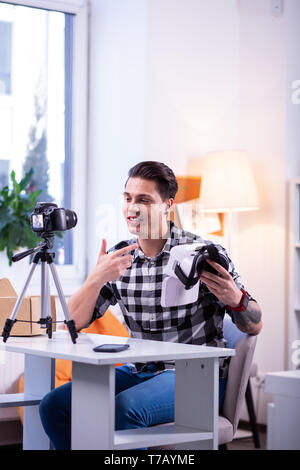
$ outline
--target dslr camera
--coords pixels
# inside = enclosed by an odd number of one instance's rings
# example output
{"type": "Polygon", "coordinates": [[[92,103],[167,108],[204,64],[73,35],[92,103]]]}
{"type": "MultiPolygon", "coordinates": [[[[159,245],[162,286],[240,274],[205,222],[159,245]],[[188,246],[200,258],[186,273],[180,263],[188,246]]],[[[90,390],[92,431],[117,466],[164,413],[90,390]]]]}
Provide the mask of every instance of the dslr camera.
{"type": "Polygon", "coordinates": [[[229,259],[217,246],[212,243],[205,243],[201,244],[197,243],[185,244],[176,246],[171,249],[169,261],[164,270],[164,278],[162,284],[161,305],[164,307],[184,305],[195,302],[199,296],[200,278],[203,271],[208,271],[218,276],[218,272],[210,265],[205,261],[209,259],[216,262],[222,266],[227,270],[229,269],[229,259]]]}
{"type": "Polygon", "coordinates": [[[77,224],[77,217],[76,213],[71,210],[62,208],[58,208],[57,204],[53,203],[45,202],[37,202],[35,206],[33,211],[30,216],[30,221],[32,230],[39,236],[42,233],[51,233],[57,231],[63,231],[71,229],[77,224]]]}

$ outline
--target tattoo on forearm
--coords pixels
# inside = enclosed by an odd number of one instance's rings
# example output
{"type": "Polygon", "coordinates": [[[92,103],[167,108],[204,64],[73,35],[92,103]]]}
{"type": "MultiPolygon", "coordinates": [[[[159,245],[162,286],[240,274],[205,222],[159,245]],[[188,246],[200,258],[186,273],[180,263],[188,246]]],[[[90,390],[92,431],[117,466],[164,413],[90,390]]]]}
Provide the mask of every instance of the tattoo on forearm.
{"type": "Polygon", "coordinates": [[[255,303],[249,302],[249,303],[246,310],[242,312],[233,312],[233,317],[237,325],[238,324],[242,326],[242,327],[246,327],[250,326],[249,323],[252,323],[257,324],[260,322],[261,318],[261,313],[258,307],[256,307],[255,303]]]}

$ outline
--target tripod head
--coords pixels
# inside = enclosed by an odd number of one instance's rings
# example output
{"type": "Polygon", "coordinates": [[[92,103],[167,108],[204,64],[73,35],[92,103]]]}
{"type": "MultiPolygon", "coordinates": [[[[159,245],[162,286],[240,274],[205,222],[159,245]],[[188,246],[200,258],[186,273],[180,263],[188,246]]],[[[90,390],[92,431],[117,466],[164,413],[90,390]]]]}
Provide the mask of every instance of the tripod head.
{"type": "Polygon", "coordinates": [[[13,256],[12,259],[13,262],[17,262],[26,257],[38,251],[39,252],[47,252],[48,250],[53,248],[54,240],[54,233],[52,232],[45,232],[40,235],[41,238],[44,238],[44,241],[40,243],[37,247],[26,250],[13,256]]]}

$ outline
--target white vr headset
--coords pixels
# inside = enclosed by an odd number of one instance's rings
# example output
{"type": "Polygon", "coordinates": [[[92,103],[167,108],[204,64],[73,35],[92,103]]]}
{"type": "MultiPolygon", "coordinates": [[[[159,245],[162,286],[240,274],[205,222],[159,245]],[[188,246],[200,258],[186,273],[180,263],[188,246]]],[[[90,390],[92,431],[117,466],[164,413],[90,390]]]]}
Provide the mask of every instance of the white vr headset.
{"type": "Polygon", "coordinates": [[[164,271],[165,276],[162,284],[161,305],[164,307],[184,305],[195,302],[198,298],[201,273],[205,270],[215,274],[218,274],[214,268],[205,261],[209,258],[211,261],[215,261],[228,270],[229,264],[228,258],[212,243],[207,244],[198,242],[189,244],[175,246],[170,251],[170,256],[169,261],[164,271]]]}

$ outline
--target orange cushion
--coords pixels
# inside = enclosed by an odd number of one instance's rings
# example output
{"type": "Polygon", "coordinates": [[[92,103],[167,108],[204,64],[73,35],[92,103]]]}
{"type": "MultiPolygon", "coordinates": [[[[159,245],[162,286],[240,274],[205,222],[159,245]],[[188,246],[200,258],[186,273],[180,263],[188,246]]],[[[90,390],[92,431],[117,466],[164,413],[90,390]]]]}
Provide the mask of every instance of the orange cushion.
{"type": "Polygon", "coordinates": [[[128,337],[130,336],[126,327],[112,314],[110,310],[107,310],[105,314],[101,318],[97,319],[87,328],[81,330],[81,332],[94,333],[99,334],[117,336],[128,337]]]}
{"type": "MultiPolygon", "coordinates": [[[[126,327],[108,310],[107,310],[104,316],[100,318],[95,320],[88,328],[80,330],[81,332],[117,336],[126,337],[130,336],[126,327]]],[[[60,359],[56,359],[55,364],[55,388],[64,384],[72,380],[72,361],[60,359]]],[[[24,375],[22,375],[19,381],[18,390],[19,388],[19,393],[23,393],[24,389],[24,375]]],[[[19,407],[19,412],[22,423],[23,421],[23,407],[19,407]]]]}

